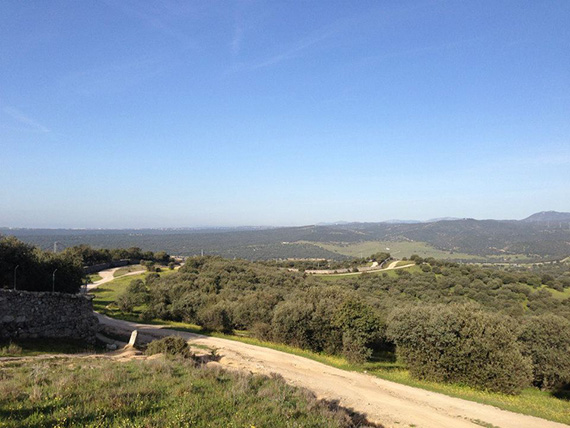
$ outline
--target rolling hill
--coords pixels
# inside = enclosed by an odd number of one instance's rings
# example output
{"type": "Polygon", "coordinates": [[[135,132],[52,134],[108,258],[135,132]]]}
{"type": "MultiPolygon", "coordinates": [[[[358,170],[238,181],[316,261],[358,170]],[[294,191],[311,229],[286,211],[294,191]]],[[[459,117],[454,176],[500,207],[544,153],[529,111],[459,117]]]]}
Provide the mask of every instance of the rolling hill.
{"type": "Polygon", "coordinates": [[[172,254],[188,256],[203,253],[255,260],[281,258],[318,258],[343,259],[347,255],[325,249],[322,244],[352,245],[367,242],[396,242],[423,243],[440,251],[464,254],[461,259],[468,259],[465,254],[477,258],[522,255],[529,259],[559,258],[570,255],[570,214],[551,211],[534,214],[523,220],[489,220],[459,219],[435,221],[422,223],[341,223],[329,225],[316,225],[297,227],[265,228],[173,229],[119,230],[12,229],[0,229],[0,234],[13,235],[24,241],[35,244],[45,249],[52,248],[56,240],[63,247],[84,244],[100,247],[111,248],[136,246],[146,250],[164,250],[172,254]]]}

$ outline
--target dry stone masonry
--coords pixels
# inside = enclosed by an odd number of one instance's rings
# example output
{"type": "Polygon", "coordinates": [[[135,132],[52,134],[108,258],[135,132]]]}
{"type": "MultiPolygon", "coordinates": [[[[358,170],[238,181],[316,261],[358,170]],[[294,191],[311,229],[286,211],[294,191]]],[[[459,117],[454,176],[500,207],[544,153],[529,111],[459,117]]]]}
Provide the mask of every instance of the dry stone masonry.
{"type": "Polygon", "coordinates": [[[77,294],[20,291],[0,289],[0,339],[15,338],[56,338],[77,339],[89,342],[94,342],[98,327],[98,322],[93,312],[92,296],[77,294]]]}

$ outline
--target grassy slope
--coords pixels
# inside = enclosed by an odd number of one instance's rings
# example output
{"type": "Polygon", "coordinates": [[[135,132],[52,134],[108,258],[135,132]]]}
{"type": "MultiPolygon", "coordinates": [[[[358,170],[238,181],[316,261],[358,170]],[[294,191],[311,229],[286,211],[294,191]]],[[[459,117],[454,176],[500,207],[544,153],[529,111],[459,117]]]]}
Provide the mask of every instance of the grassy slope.
{"type": "Polygon", "coordinates": [[[0,389],[0,427],[137,427],[150,426],[173,427],[268,427],[272,426],[341,427],[347,426],[348,417],[344,411],[331,411],[324,403],[320,403],[307,391],[288,386],[283,380],[222,371],[218,369],[198,368],[188,361],[166,359],[162,357],[154,360],[122,362],[88,359],[59,359],[37,362],[14,362],[2,365],[0,389]]]}
{"type": "Polygon", "coordinates": [[[81,341],[62,339],[53,339],[37,338],[35,339],[19,339],[7,341],[0,341],[0,357],[19,357],[34,356],[46,354],[74,354],[88,352],[90,353],[102,350],[96,346],[88,345],[81,341]]]}
{"type": "Polygon", "coordinates": [[[123,267],[120,268],[115,271],[113,275],[115,278],[119,277],[131,272],[142,270],[144,270],[143,266],[139,264],[135,264],[137,265],[130,265],[123,267]]]}
{"type": "MultiPolygon", "coordinates": [[[[149,273],[144,273],[137,275],[132,275],[119,277],[108,283],[103,284],[93,291],[95,298],[93,302],[95,310],[102,313],[112,316],[120,315],[120,311],[113,304],[120,295],[125,292],[128,286],[133,280],[138,279],[144,280],[149,273]]],[[[167,276],[177,272],[174,270],[168,270],[168,269],[158,273],[162,276],[167,276]]],[[[136,307],[135,312],[143,308],[140,307],[136,307]]]]}
{"type": "Polygon", "coordinates": [[[562,292],[549,288],[546,289],[551,292],[552,296],[556,299],[563,300],[570,298],[570,288],[565,288],[563,292],[562,292]]]}
{"type": "MultiPolygon", "coordinates": [[[[369,272],[356,273],[342,274],[330,274],[316,275],[319,279],[331,282],[338,282],[339,280],[348,279],[357,275],[381,275],[385,274],[391,277],[397,276],[397,270],[392,269],[388,270],[381,270],[369,272]]],[[[420,267],[413,265],[405,269],[411,273],[420,272],[420,267]]],[[[410,262],[406,262],[405,264],[410,264],[410,262]]]]}
{"type": "MultiPolygon", "coordinates": [[[[416,254],[423,258],[433,257],[434,258],[452,260],[468,260],[475,261],[496,260],[498,261],[503,260],[503,256],[492,256],[484,257],[463,253],[444,251],[435,248],[425,242],[397,241],[366,241],[353,244],[342,245],[316,242],[313,244],[330,251],[353,257],[360,257],[383,251],[388,251],[397,258],[409,257],[413,254],[416,254]]],[[[529,260],[527,256],[520,254],[505,256],[511,261],[524,261],[529,260]]]]}
{"type": "MultiPolygon", "coordinates": [[[[419,380],[412,378],[407,370],[399,363],[380,359],[361,365],[351,365],[342,357],[315,353],[286,345],[265,342],[249,337],[247,332],[238,332],[234,335],[227,335],[219,333],[210,334],[213,336],[266,347],[312,359],[341,369],[361,372],[365,371],[380,378],[481,403],[492,405],[502,409],[535,416],[564,423],[570,424],[570,402],[556,398],[547,392],[540,391],[535,388],[527,388],[519,396],[513,396],[483,391],[462,385],[438,383],[419,380]]],[[[131,280],[139,277],[138,275],[118,279],[106,284],[105,291],[101,290],[95,293],[94,306],[104,309],[105,305],[114,300],[121,292],[125,290],[131,280]]],[[[174,329],[196,333],[207,334],[196,325],[155,319],[152,323],[170,326],[174,329]]],[[[111,308],[103,311],[111,316],[131,321],[139,321],[136,316],[122,313],[116,309],[111,308]]],[[[342,275],[323,275],[322,278],[333,281],[343,277],[342,275]]],[[[395,270],[387,271],[388,275],[396,275],[395,270]]],[[[415,266],[408,269],[420,269],[415,266]]]]}

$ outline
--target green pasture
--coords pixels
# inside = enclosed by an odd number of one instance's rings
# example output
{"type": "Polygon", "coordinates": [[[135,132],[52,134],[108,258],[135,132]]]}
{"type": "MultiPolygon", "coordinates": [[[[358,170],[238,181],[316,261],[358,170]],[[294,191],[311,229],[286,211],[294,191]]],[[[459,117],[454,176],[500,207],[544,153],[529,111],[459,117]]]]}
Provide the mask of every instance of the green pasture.
{"type": "Polygon", "coordinates": [[[408,258],[414,253],[423,258],[433,257],[437,259],[481,261],[482,262],[489,261],[504,262],[502,261],[515,262],[520,262],[529,261],[528,257],[522,254],[499,256],[490,255],[485,257],[471,254],[449,251],[440,250],[424,242],[408,241],[366,241],[355,243],[341,243],[333,244],[329,243],[313,242],[312,244],[332,252],[352,257],[365,257],[374,253],[387,251],[395,258],[400,259],[405,257],[408,258]]]}
{"type": "Polygon", "coordinates": [[[124,275],[128,273],[142,270],[146,269],[141,265],[140,264],[136,264],[134,265],[130,265],[123,267],[120,268],[114,272],[113,276],[116,278],[124,275]]]}
{"type": "MultiPolygon", "coordinates": [[[[110,282],[101,285],[91,292],[94,296],[93,305],[95,311],[111,316],[116,316],[121,313],[114,303],[120,295],[126,292],[128,286],[133,280],[140,279],[144,281],[149,272],[146,272],[141,274],[135,275],[122,276],[117,278],[110,282]]],[[[171,275],[177,271],[175,270],[166,269],[158,273],[161,276],[166,276],[171,275]]],[[[138,314],[146,308],[142,306],[135,308],[135,313],[138,314]]]]}

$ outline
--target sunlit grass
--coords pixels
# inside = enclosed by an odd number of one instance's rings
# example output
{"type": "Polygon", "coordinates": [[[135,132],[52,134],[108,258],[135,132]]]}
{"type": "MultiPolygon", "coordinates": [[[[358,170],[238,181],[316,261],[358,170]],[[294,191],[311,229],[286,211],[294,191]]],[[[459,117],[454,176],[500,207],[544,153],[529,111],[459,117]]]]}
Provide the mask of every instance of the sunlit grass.
{"type": "Polygon", "coordinates": [[[348,427],[345,411],[331,411],[325,403],[320,403],[307,391],[289,386],[281,379],[241,373],[232,373],[213,368],[195,367],[191,360],[168,359],[162,358],[144,361],[117,362],[112,360],[60,359],[37,362],[21,362],[2,366],[2,381],[0,385],[0,426],[8,428],[23,427],[187,427],[272,427],[283,426],[316,427],[348,427]]]}
{"type": "Polygon", "coordinates": [[[137,264],[133,265],[129,265],[118,269],[112,275],[116,278],[122,276],[128,273],[142,270],[146,269],[142,266],[143,265],[137,264]]]}
{"type": "MultiPolygon", "coordinates": [[[[343,357],[317,353],[287,345],[263,341],[249,336],[248,332],[236,332],[232,335],[217,333],[209,333],[202,330],[200,326],[186,323],[160,320],[151,320],[152,324],[165,325],[177,330],[207,335],[265,347],[311,359],[341,369],[367,373],[383,379],[448,395],[498,407],[499,408],[564,423],[570,424],[570,401],[556,398],[552,394],[533,388],[526,388],[520,395],[514,396],[479,390],[463,385],[438,383],[413,379],[402,364],[384,356],[373,361],[362,365],[349,364],[343,357]]],[[[134,276],[116,279],[111,283],[105,284],[106,288],[95,293],[95,307],[105,307],[106,302],[115,298],[125,290],[131,280],[138,278],[144,278],[144,274],[140,276],[134,276]]],[[[107,308],[106,313],[115,317],[131,321],[139,321],[137,314],[124,314],[117,310],[107,308]]],[[[332,278],[338,280],[343,275],[323,275],[318,278],[325,279],[332,278]]],[[[396,275],[395,270],[387,271],[388,275],[396,275]]],[[[419,270],[418,266],[414,266],[405,270],[419,270]]]]}

